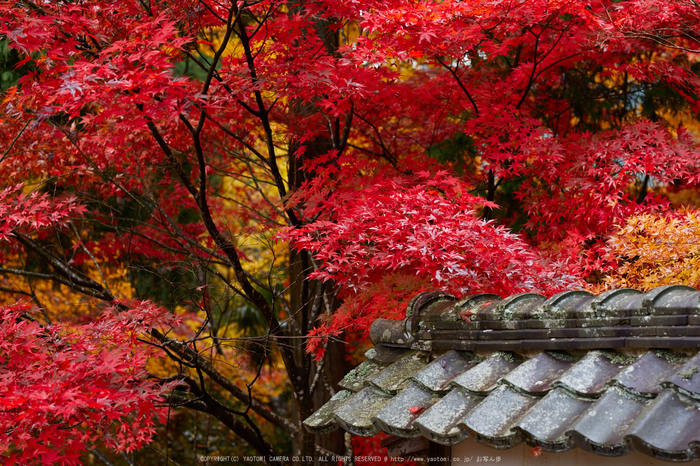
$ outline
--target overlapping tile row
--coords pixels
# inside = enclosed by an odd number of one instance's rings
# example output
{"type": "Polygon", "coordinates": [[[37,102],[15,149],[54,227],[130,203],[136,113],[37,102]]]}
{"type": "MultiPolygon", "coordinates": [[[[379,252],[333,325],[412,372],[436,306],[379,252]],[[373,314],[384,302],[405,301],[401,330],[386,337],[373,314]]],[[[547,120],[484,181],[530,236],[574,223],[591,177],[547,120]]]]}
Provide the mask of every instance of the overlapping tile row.
{"type": "Polygon", "coordinates": [[[629,327],[642,328],[675,327],[688,329],[695,326],[698,313],[698,291],[684,287],[667,287],[644,294],[621,289],[597,297],[583,292],[564,293],[547,300],[530,295],[520,295],[500,301],[492,295],[481,295],[458,302],[438,292],[415,301],[405,322],[382,323],[371,330],[375,347],[366,353],[367,360],[344,377],[339,393],[304,423],[312,431],[322,433],[340,427],[356,435],[370,436],[382,431],[404,438],[423,436],[440,444],[453,445],[471,437],[491,447],[505,449],[523,442],[550,451],[565,451],[577,447],[603,455],[616,456],[635,450],[667,460],[688,461],[700,457],[700,356],[694,344],[683,346],[658,344],[664,338],[688,338],[688,331],[681,337],[656,334],[646,348],[633,345],[607,346],[610,338],[637,338],[633,333],[625,337],[570,337],[563,340],[587,339],[604,343],[600,348],[583,347],[575,343],[557,350],[523,349],[522,345],[513,353],[511,344],[498,345],[518,338],[480,338],[484,334],[508,331],[629,327]],[[490,343],[464,350],[468,341],[490,343]],[[667,325],[643,324],[662,318],[667,325]]]}
{"type": "Polygon", "coordinates": [[[551,350],[625,348],[700,348],[700,292],[687,286],[672,285],[660,287],[646,293],[630,289],[613,290],[597,296],[584,291],[567,291],[547,299],[539,294],[528,293],[516,295],[503,299],[495,295],[485,294],[472,296],[460,301],[444,293],[427,293],[415,304],[416,312],[411,312],[404,321],[376,320],[371,328],[373,342],[425,350],[459,349],[464,350],[551,350]]]}

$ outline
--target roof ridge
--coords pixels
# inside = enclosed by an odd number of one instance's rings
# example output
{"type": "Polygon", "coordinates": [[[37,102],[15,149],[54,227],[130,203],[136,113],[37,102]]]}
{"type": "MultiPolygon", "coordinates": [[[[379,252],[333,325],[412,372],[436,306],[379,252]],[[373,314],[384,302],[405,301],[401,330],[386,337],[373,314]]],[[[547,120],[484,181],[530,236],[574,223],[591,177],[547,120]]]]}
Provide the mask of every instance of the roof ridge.
{"type": "Polygon", "coordinates": [[[700,291],[683,285],[665,285],[646,292],[630,289],[617,289],[608,291],[597,296],[583,290],[564,291],[549,298],[535,293],[521,293],[504,298],[491,294],[480,294],[469,296],[461,300],[442,292],[421,293],[412,300],[405,319],[400,321],[377,318],[371,327],[370,336],[375,345],[395,346],[420,350],[502,350],[506,351],[647,348],[700,349],[700,291]]]}

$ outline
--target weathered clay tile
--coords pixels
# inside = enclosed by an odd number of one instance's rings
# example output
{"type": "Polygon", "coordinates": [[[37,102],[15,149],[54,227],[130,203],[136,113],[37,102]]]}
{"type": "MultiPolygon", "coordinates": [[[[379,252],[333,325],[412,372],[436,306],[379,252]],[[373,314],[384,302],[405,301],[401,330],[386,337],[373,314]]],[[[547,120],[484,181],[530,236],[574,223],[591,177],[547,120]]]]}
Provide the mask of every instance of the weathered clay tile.
{"type": "Polygon", "coordinates": [[[630,304],[637,301],[643,295],[640,291],[632,289],[618,289],[605,292],[592,299],[586,306],[579,307],[576,311],[577,318],[583,319],[596,318],[623,317],[628,315],[628,308],[630,304]]]}
{"type": "Polygon", "coordinates": [[[346,431],[359,436],[371,436],[376,434],[380,431],[374,423],[373,419],[380,410],[390,401],[392,397],[381,392],[372,387],[368,387],[353,395],[338,406],[334,411],[334,417],[339,426],[346,431]]]}
{"type": "Polygon", "coordinates": [[[588,292],[579,290],[566,291],[556,294],[547,300],[533,313],[534,317],[541,319],[570,319],[577,318],[575,311],[582,303],[586,303],[593,299],[594,295],[588,292]]]}
{"type": "Polygon", "coordinates": [[[666,285],[655,288],[645,294],[640,306],[631,309],[630,315],[665,314],[671,313],[676,314],[681,308],[680,304],[683,303],[694,294],[697,293],[695,289],[682,285],[666,285]]]}
{"type": "Polygon", "coordinates": [[[628,365],[635,361],[636,358],[613,352],[591,351],[576,363],[552,384],[553,387],[562,387],[581,396],[591,397],[600,395],[606,389],[606,385],[622,370],[628,365]]]}
{"type": "Polygon", "coordinates": [[[382,430],[390,434],[408,438],[420,436],[420,431],[417,425],[414,425],[414,420],[419,417],[422,412],[441,398],[415,384],[411,384],[394,397],[377,413],[375,421],[380,426],[382,430]]]}
{"type": "Polygon", "coordinates": [[[596,297],[581,291],[564,292],[545,301],[541,295],[521,294],[500,301],[493,295],[477,295],[458,302],[444,293],[429,293],[412,300],[410,316],[402,322],[387,321],[376,328],[382,332],[375,347],[366,353],[367,361],[350,372],[340,384],[343,389],[303,424],[314,433],[326,433],[339,426],[356,435],[370,436],[381,430],[406,439],[420,435],[439,443],[452,446],[470,436],[493,448],[509,448],[523,441],[550,451],[562,451],[576,447],[607,456],[623,455],[633,450],[670,461],[689,461],[700,456],[700,292],[686,287],[665,286],[644,294],[634,290],[613,290],[596,297]]]}
{"type": "Polygon", "coordinates": [[[376,345],[382,344],[387,346],[392,345],[405,347],[409,347],[412,340],[413,335],[406,330],[406,322],[387,319],[379,318],[372,322],[370,329],[370,340],[376,345]]]}
{"type": "Polygon", "coordinates": [[[480,310],[474,317],[475,320],[501,321],[513,323],[524,318],[529,318],[532,312],[536,309],[538,305],[545,301],[545,297],[541,295],[532,293],[523,293],[515,295],[494,303],[487,307],[480,310]]]}
{"type": "Polygon", "coordinates": [[[666,387],[679,389],[685,394],[697,400],[700,400],[700,352],[687,361],[670,377],[666,381],[662,382],[662,386],[666,387]]]}
{"type": "Polygon", "coordinates": [[[647,407],[630,428],[627,435],[636,449],[654,455],[657,451],[662,452],[665,459],[686,460],[693,459],[695,448],[689,448],[690,444],[700,442],[700,408],[696,402],[675,393],[671,390],[665,390],[647,407]]]}
{"type": "Polygon", "coordinates": [[[385,367],[371,360],[367,360],[362,363],[349,372],[338,384],[340,388],[354,392],[358,391],[365,387],[368,383],[368,379],[375,375],[384,369],[385,367]]]}
{"type": "Polygon", "coordinates": [[[472,353],[458,352],[453,350],[446,353],[428,365],[428,366],[412,377],[412,381],[434,393],[444,392],[448,391],[448,385],[454,378],[469,369],[477,365],[481,360],[472,353]]]}
{"type": "Polygon", "coordinates": [[[475,308],[501,300],[500,296],[493,294],[479,294],[466,297],[456,304],[444,306],[435,306],[422,314],[422,320],[426,322],[456,322],[462,320],[460,313],[465,310],[469,311],[475,308]]]}
{"type": "Polygon", "coordinates": [[[519,420],[515,426],[520,432],[522,437],[532,443],[536,444],[549,451],[565,451],[575,447],[567,432],[574,424],[593,404],[593,400],[586,400],[569,393],[562,389],[554,389],[538,402],[519,420]]]}
{"type": "Polygon", "coordinates": [[[304,425],[313,432],[321,434],[327,433],[337,429],[338,425],[334,418],[335,410],[354,393],[347,390],[341,390],[335,394],[332,398],[312,415],[304,421],[304,425]]]}
{"type": "Polygon", "coordinates": [[[649,402],[649,400],[641,397],[634,397],[618,389],[614,388],[609,390],[584,413],[572,427],[570,432],[577,440],[577,444],[581,447],[614,456],[620,455],[629,452],[629,448],[626,443],[624,438],[629,428],[649,402]]]}
{"type": "Polygon", "coordinates": [[[393,364],[368,379],[370,384],[379,390],[389,395],[393,395],[407,384],[408,379],[412,377],[424,368],[428,363],[429,353],[414,351],[407,354],[393,364]]]}
{"type": "Polygon", "coordinates": [[[523,359],[511,353],[497,352],[487,359],[461,375],[455,378],[452,384],[461,387],[471,393],[479,395],[486,395],[495,389],[496,385],[500,379],[519,366],[523,359]]]}
{"type": "Polygon", "coordinates": [[[509,448],[522,442],[521,438],[512,428],[524,414],[528,410],[538,401],[538,397],[532,397],[520,394],[505,385],[501,385],[495,390],[461,420],[458,425],[467,429],[468,433],[481,442],[497,448],[509,448]]]}
{"type": "Polygon", "coordinates": [[[388,365],[394,363],[409,352],[404,348],[395,348],[382,345],[378,345],[366,351],[365,357],[381,365],[388,365]]]}
{"type": "Polygon", "coordinates": [[[457,423],[482,401],[484,397],[471,394],[460,388],[453,388],[450,392],[420,415],[415,423],[419,428],[424,436],[438,443],[446,445],[453,445],[460,442],[466,438],[467,434],[465,430],[458,427],[457,423]]]}
{"type": "Polygon", "coordinates": [[[576,362],[572,356],[559,358],[548,352],[543,352],[521,364],[514,370],[506,375],[503,380],[517,390],[532,395],[541,395],[546,393],[554,382],[576,362]]]}
{"type": "Polygon", "coordinates": [[[522,319],[530,318],[532,314],[537,308],[537,306],[545,301],[545,297],[541,295],[533,293],[524,293],[511,296],[503,300],[498,303],[498,313],[495,320],[515,321],[522,319]]]}
{"type": "Polygon", "coordinates": [[[644,354],[632,364],[620,372],[615,378],[616,384],[624,387],[631,392],[643,395],[652,396],[660,392],[662,388],[660,384],[675,373],[681,367],[683,362],[678,355],[669,352],[657,351],[649,351],[644,354]]]}

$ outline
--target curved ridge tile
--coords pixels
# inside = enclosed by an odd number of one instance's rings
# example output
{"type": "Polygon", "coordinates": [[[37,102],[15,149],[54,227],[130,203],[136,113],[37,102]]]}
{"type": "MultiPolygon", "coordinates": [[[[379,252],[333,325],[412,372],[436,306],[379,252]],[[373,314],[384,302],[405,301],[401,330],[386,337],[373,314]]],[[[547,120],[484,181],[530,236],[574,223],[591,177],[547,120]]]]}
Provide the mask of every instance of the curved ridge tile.
{"type": "Polygon", "coordinates": [[[452,349],[431,363],[417,374],[410,379],[427,390],[436,393],[445,393],[448,389],[449,384],[453,379],[476,365],[481,361],[473,353],[459,352],[452,349]]]}
{"type": "Polygon", "coordinates": [[[503,381],[514,387],[516,389],[534,395],[541,395],[550,390],[552,384],[565,372],[571,368],[573,361],[556,358],[547,352],[543,352],[532,358],[526,361],[504,377],[503,381]]]}
{"type": "Polygon", "coordinates": [[[634,393],[652,397],[662,391],[661,383],[666,380],[674,374],[682,364],[682,362],[672,360],[671,353],[658,351],[648,351],[642,355],[639,359],[619,373],[614,379],[616,384],[634,393]]]}
{"type": "Polygon", "coordinates": [[[599,396],[606,389],[606,385],[627,365],[634,361],[634,359],[618,353],[597,351],[591,351],[564,373],[558,380],[553,383],[552,387],[563,387],[572,392],[582,396],[599,396]]]}
{"type": "Polygon", "coordinates": [[[666,289],[664,293],[657,295],[655,299],[650,304],[653,308],[653,313],[666,315],[683,314],[697,314],[699,307],[700,292],[690,287],[676,285],[666,289]]]}
{"type": "Polygon", "coordinates": [[[408,384],[408,379],[415,375],[425,367],[428,363],[429,352],[412,351],[381,371],[375,375],[368,379],[370,385],[374,387],[388,395],[394,395],[408,384]]]}
{"type": "Polygon", "coordinates": [[[584,413],[572,427],[568,434],[572,436],[578,446],[586,450],[607,456],[618,456],[629,453],[630,449],[625,440],[625,436],[630,427],[650,401],[642,398],[635,398],[618,389],[611,388],[584,413]]]}
{"type": "Polygon", "coordinates": [[[317,434],[325,434],[333,431],[337,429],[338,425],[334,418],[334,411],[339,406],[353,394],[353,393],[347,390],[341,390],[331,397],[332,398],[307,419],[303,421],[304,426],[310,431],[317,434]]]}
{"type": "Polygon", "coordinates": [[[497,449],[505,449],[510,448],[522,442],[522,438],[512,428],[522,416],[526,412],[537,402],[538,398],[527,396],[517,392],[505,385],[501,385],[483,401],[462,419],[458,422],[459,426],[465,428],[469,434],[479,441],[497,449]]]}
{"type": "Polygon", "coordinates": [[[690,444],[700,442],[700,407],[689,400],[683,400],[683,396],[675,393],[671,390],[665,390],[648,406],[628,431],[627,440],[633,444],[636,449],[652,456],[658,456],[664,459],[687,461],[696,457],[695,448],[690,444]]]}
{"type": "Polygon", "coordinates": [[[534,312],[533,317],[544,319],[569,319],[576,318],[575,312],[584,302],[588,302],[595,298],[594,294],[581,290],[559,292],[548,299],[534,312]]]}
{"type": "Polygon", "coordinates": [[[542,295],[534,293],[520,293],[522,294],[513,295],[499,302],[497,308],[497,320],[515,321],[521,319],[529,318],[539,305],[546,301],[546,298],[542,295]]]}
{"type": "Polygon", "coordinates": [[[367,387],[353,395],[335,409],[334,420],[346,431],[359,436],[368,437],[376,434],[380,431],[375,424],[373,419],[376,415],[389,401],[391,397],[371,387],[367,387]]]}
{"type": "Polygon", "coordinates": [[[566,433],[574,424],[593,404],[593,400],[586,400],[576,397],[562,389],[557,388],[549,392],[542,400],[538,402],[517,422],[515,429],[521,430],[521,435],[532,444],[537,444],[546,450],[558,452],[570,450],[575,444],[566,433]]]}
{"type": "Polygon", "coordinates": [[[399,348],[382,345],[376,345],[365,353],[365,357],[380,365],[385,366],[391,364],[412,351],[405,348],[399,348]]]}
{"type": "Polygon", "coordinates": [[[490,357],[454,379],[451,385],[463,388],[468,392],[478,395],[487,395],[494,390],[499,380],[519,366],[523,360],[513,353],[497,352],[490,357]]]}
{"type": "Polygon", "coordinates": [[[470,394],[462,389],[456,387],[441,399],[434,404],[418,417],[414,423],[425,437],[435,442],[445,445],[454,445],[464,440],[467,436],[467,432],[457,426],[457,422],[464,417],[473,409],[481,403],[483,397],[470,394]]]}
{"type": "Polygon", "coordinates": [[[375,422],[384,432],[401,437],[408,438],[420,436],[420,431],[417,426],[413,425],[414,420],[420,416],[422,410],[431,406],[439,397],[423,389],[419,386],[415,384],[411,384],[395,396],[379,411],[374,419],[375,422]]]}
{"type": "Polygon", "coordinates": [[[578,318],[593,318],[622,317],[628,315],[627,309],[632,304],[641,300],[642,292],[632,289],[624,288],[622,289],[616,289],[607,291],[599,295],[589,302],[589,304],[580,310],[577,314],[578,318]]]}
{"type": "Polygon", "coordinates": [[[696,289],[683,285],[663,285],[649,291],[645,294],[640,306],[631,310],[631,315],[644,315],[662,313],[678,308],[677,304],[684,301],[689,298],[692,294],[697,293],[696,289]]]}

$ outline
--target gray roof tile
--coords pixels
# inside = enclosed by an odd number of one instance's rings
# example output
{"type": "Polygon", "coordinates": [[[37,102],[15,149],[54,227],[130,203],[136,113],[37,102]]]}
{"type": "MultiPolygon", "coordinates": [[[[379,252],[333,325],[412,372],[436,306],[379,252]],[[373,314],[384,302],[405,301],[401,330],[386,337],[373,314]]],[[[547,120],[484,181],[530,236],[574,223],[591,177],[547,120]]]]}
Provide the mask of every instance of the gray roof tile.
{"type": "Polygon", "coordinates": [[[506,375],[519,366],[523,359],[511,353],[497,352],[490,357],[471,369],[466,371],[454,379],[452,385],[460,387],[473,394],[480,395],[487,395],[496,388],[496,384],[506,375]]]}
{"type": "Polygon", "coordinates": [[[678,371],[683,363],[673,361],[668,353],[648,351],[644,354],[632,364],[627,367],[618,374],[615,378],[615,383],[624,387],[634,393],[648,396],[657,394],[662,390],[661,383],[678,371]]]}
{"type": "Polygon", "coordinates": [[[407,438],[421,435],[440,444],[453,445],[470,436],[494,448],[508,448],[522,442],[554,452],[577,448],[608,456],[619,456],[634,450],[666,460],[687,461],[700,457],[700,292],[683,286],[665,286],[644,294],[634,290],[615,290],[596,296],[580,291],[564,292],[547,299],[540,295],[522,294],[501,300],[494,295],[478,295],[458,301],[442,292],[420,295],[412,301],[409,316],[402,322],[379,320],[372,333],[375,347],[366,353],[367,360],[348,374],[341,383],[341,391],[303,423],[313,432],[325,433],[339,427],[357,435],[369,436],[381,431],[407,438]]]}
{"type": "Polygon", "coordinates": [[[697,354],[688,360],[670,377],[666,381],[662,382],[663,387],[677,388],[678,391],[696,400],[700,400],[700,354],[697,354]]]}
{"type": "Polygon", "coordinates": [[[642,412],[649,400],[633,397],[618,389],[610,389],[586,411],[572,427],[571,431],[577,433],[583,441],[578,443],[590,445],[596,450],[603,452],[607,451],[612,456],[627,453],[629,450],[625,442],[625,435],[630,426],[642,412]]]}
{"type": "Polygon", "coordinates": [[[378,433],[379,429],[374,420],[374,418],[385,405],[390,401],[392,397],[381,392],[372,387],[368,387],[361,390],[350,397],[343,403],[334,409],[334,417],[337,423],[345,430],[359,436],[372,436],[378,433]]]}
{"type": "Polygon", "coordinates": [[[391,434],[407,438],[420,436],[420,431],[418,427],[414,422],[424,410],[440,399],[440,397],[426,390],[415,384],[409,384],[409,386],[403,390],[390,401],[376,416],[376,421],[382,430],[391,434]]]}
{"type": "Polygon", "coordinates": [[[684,460],[693,459],[695,449],[689,445],[700,441],[700,409],[695,402],[685,399],[680,395],[668,390],[660,394],[655,400],[650,403],[642,414],[629,429],[626,435],[638,450],[650,450],[654,449],[664,451],[669,458],[684,460]]]}
{"type": "Polygon", "coordinates": [[[526,396],[505,385],[501,385],[487,397],[461,420],[458,425],[465,428],[472,436],[497,448],[509,448],[518,444],[523,440],[511,429],[522,415],[537,402],[537,398],[526,396]]]}
{"type": "Polygon", "coordinates": [[[431,363],[424,369],[412,378],[415,383],[434,393],[444,393],[450,390],[448,386],[453,379],[467,370],[479,363],[480,359],[476,358],[473,353],[459,352],[453,350],[446,353],[436,360],[431,363]]]}
{"type": "Polygon", "coordinates": [[[411,351],[400,359],[375,375],[368,377],[369,384],[387,395],[394,395],[408,384],[408,379],[412,377],[428,365],[429,353],[417,351],[411,351]]]}
{"type": "Polygon", "coordinates": [[[558,378],[572,366],[574,361],[570,357],[568,360],[558,358],[547,352],[543,352],[524,362],[502,379],[506,383],[510,385],[518,391],[524,392],[529,395],[544,395],[550,390],[552,383],[556,382],[558,378]]]}
{"type": "Polygon", "coordinates": [[[575,423],[592,405],[594,401],[578,397],[563,389],[558,388],[551,391],[537,403],[537,409],[532,409],[523,416],[515,426],[521,432],[521,436],[532,443],[546,445],[549,451],[568,451],[575,445],[567,433],[575,423]]]}
{"type": "Polygon", "coordinates": [[[482,401],[484,397],[471,394],[460,388],[454,388],[448,393],[423,413],[415,422],[424,436],[436,442],[446,445],[452,445],[460,442],[467,437],[466,431],[457,427],[457,423],[482,401]]]}
{"type": "Polygon", "coordinates": [[[635,359],[622,355],[607,351],[606,352],[594,350],[588,353],[553,383],[553,387],[562,387],[575,394],[586,397],[597,396],[601,394],[606,388],[607,384],[628,364],[635,359]]]}
{"type": "Polygon", "coordinates": [[[340,388],[354,392],[356,392],[365,387],[368,383],[369,379],[384,369],[385,367],[371,360],[367,360],[362,363],[349,372],[338,384],[340,388]]]}
{"type": "Polygon", "coordinates": [[[304,424],[310,429],[320,434],[331,432],[337,429],[338,425],[335,419],[335,410],[348,398],[354,393],[348,390],[341,390],[331,397],[332,398],[311,416],[304,421],[304,424]]]}

